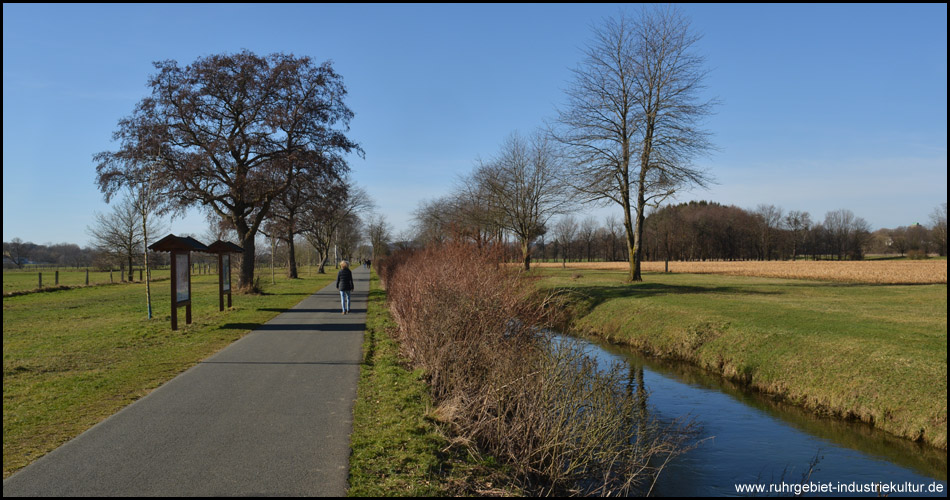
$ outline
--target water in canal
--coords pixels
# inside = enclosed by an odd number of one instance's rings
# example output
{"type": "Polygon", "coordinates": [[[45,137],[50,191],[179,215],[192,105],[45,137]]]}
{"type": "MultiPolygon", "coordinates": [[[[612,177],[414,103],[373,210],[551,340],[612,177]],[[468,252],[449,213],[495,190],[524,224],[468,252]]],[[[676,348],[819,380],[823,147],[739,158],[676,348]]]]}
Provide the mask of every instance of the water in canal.
{"type": "MultiPolygon", "coordinates": [[[[698,439],[704,440],[696,448],[677,458],[663,472],[653,492],[654,496],[753,496],[737,492],[737,486],[745,483],[763,485],[786,483],[790,487],[796,484],[838,489],[823,493],[804,492],[804,496],[851,496],[846,489],[865,488],[872,484],[885,484],[889,487],[923,489],[923,493],[891,493],[890,496],[947,496],[947,453],[892,436],[862,423],[819,417],[790,405],[777,403],[765,396],[745,391],[716,376],[687,365],[648,359],[627,348],[578,340],[605,367],[616,360],[628,364],[632,383],[645,385],[650,412],[662,422],[690,416],[699,427],[698,439]],[[820,460],[806,483],[801,479],[816,456],[820,460]],[[941,487],[941,492],[927,491],[941,487]]],[[[791,496],[765,491],[754,496],[791,496]]],[[[877,495],[866,492],[861,496],[877,495]]]]}

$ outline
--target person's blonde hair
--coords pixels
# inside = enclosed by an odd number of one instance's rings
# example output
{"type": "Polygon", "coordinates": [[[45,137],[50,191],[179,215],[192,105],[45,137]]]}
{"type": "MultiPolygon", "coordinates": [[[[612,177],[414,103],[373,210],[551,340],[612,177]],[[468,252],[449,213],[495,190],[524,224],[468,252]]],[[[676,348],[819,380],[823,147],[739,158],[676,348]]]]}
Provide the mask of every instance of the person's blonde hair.
{"type": "Polygon", "coordinates": [[[341,268],[346,268],[350,265],[349,264],[347,261],[343,260],[340,263],[341,268]]]}

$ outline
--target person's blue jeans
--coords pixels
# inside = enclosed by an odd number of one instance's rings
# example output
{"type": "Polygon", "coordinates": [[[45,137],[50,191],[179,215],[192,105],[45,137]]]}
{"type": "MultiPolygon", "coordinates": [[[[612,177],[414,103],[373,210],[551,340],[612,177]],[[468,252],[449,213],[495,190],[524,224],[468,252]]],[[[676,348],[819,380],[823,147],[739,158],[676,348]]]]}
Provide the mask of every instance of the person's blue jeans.
{"type": "Polygon", "coordinates": [[[350,291],[344,291],[340,290],[341,298],[341,305],[343,309],[343,312],[349,312],[350,308],[350,291]]]}

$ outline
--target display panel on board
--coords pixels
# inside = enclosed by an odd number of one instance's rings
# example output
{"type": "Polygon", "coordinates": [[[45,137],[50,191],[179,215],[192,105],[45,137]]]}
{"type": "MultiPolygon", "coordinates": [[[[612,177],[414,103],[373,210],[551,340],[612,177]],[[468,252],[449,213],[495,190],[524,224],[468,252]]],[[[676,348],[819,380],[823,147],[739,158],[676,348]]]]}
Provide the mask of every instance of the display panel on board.
{"type": "Polygon", "coordinates": [[[229,255],[226,254],[222,256],[222,267],[221,271],[219,271],[223,273],[223,291],[230,291],[230,262],[229,255]]]}
{"type": "Polygon", "coordinates": [[[176,287],[176,298],[177,302],[189,301],[189,273],[188,254],[176,254],[176,278],[177,282],[176,287]]]}

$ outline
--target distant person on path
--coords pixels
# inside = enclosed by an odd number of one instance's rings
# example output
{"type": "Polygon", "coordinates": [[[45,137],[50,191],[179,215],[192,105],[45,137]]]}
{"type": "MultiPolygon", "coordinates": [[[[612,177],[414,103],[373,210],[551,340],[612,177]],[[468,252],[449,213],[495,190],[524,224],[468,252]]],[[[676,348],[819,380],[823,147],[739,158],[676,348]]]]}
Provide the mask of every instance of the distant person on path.
{"type": "Polygon", "coordinates": [[[338,274],[336,282],[336,287],[340,292],[341,296],[342,314],[347,314],[350,309],[350,293],[354,288],[352,276],[352,273],[349,268],[349,263],[344,260],[339,263],[341,268],[338,274]]]}
{"type": "Polygon", "coordinates": [[[366,265],[368,269],[371,269],[371,260],[367,259],[365,262],[366,265]]]}

